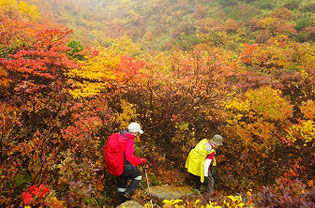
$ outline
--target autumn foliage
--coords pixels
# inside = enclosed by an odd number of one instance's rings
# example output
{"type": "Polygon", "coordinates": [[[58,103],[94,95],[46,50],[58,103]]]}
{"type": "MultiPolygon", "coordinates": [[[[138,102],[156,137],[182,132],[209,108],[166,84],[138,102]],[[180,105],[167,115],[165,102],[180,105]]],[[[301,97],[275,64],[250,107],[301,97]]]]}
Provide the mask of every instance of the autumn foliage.
{"type": "MultiPolygon", "coordinates": [[[[126,127],[130,121],[138,121],[146,132],[137,143],[136,154],[149,160],[149,176],[151,184],[186,185],[188,178],[184,168],[184,163],[189,151],[203,138],[209,138],[218,133],[224,137],[224,145],[218,149],[218,175],[216,191],[217,202],[208,206],[237,206],[312,207],[314,203],[314,181],[315,95],[314,14],[310,14],[314,5],[307,0],[300,4],[296,1],[209,1],[171,1],[167,0],[151,1],[110,1],[101,4],[91,12],[87,12],[88,5],[86,1],[78,1],[78,5],[65,1],[51,1],[35,0],[29,1],[1,0],[0,8],[0,207],[102,207],[113,206],[116,202],[115,179],[106,172],[103,159],[103,148],[107,138],[110,134],[126,127]],[[52,22],[69,23],[73,30],[52,22]],[[83,16],[77,20],[77,15],[71,16],[69,10],[83,16]],[[237,192],[243,196],[234,196],[237,192]]],[[[163,207],[201,207],[200,201],[166,201],[163,207]]],[[[142,183],[134,198],[144,203],[148,200],[142,183]]]]}

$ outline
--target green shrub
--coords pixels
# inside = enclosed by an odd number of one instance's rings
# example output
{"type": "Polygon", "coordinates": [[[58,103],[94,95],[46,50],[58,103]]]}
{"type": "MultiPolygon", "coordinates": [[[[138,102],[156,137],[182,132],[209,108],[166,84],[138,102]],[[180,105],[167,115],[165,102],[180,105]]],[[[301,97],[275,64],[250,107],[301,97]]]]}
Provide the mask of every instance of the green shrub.
{"type": "Polygon", "coordinates": [[[298,20],[297,20],[295,28],[296,30],[300,31],[311,24],[311,22],[309,18],[307,17],[303,17],[305,18],[302,18],[298,20]]]}
{"type": "Polygon", "coordinates": [[[292,0],[288,2],[283,6],[286,8],[290,10],[299,9],[300,5],[300,2],[297,0],[292,0]]]}

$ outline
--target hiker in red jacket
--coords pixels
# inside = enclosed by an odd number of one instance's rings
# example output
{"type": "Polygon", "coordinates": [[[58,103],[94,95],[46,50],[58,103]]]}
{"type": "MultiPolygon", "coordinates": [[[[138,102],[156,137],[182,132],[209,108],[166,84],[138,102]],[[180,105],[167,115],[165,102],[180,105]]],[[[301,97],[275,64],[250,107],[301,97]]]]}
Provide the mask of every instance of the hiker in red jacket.
{"type": "Polygon", "coordinates": [[[107,170],[113,175],[116,176],[117,182],[118,197],[119,203],[123,203],[131,198],[139,184],[142,178],[141,174],[136,166],[139,166],[147,163],[147,160],[144,158],[139,158],[134,155],[135,150],[134,143],[134,138],[139,134],[143,134],[139,124],[133,121],[128,127],[127,131],[121,131],[120,134],[114,134],[110,136],[105,147],[105,162],[107,170]],[[128,187],[127,186],[128,180],[132,180],[128,187]]]}

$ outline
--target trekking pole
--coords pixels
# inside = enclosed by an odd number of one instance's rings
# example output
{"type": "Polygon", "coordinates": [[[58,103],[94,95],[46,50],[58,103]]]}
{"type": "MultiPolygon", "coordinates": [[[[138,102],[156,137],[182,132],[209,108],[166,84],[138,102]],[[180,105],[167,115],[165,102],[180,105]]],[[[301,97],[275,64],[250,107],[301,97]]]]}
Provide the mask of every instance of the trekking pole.
{"type": "Polygon", "coordinates": [[[153,208],[153,202],[151,192],[150,193],[149,181],[147,173],[147,169],[146,165],[144,165],[145,175],[148,188],[148,192],[150,197],[150,200],[151,208],[153,208]]]}

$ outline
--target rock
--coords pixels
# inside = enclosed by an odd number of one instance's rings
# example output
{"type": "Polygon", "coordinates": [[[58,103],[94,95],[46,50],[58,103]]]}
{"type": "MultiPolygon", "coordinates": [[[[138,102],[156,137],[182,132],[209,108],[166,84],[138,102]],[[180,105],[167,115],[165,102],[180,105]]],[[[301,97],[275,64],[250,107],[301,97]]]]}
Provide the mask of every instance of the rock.
{"type": "Polygon", "coordinates": [[[186,197],[190,197],[194,196],[194,194],[189,187],[180,187],[162,186],[154,186],[149,188],[152,196],[157,198],[161,200],[165,199],[169,200],[174,199],[178,199],[186,197]]]}
{"type": "Polygon", "coordinates": [[[141,206],[138,202],[134,201],[127,201],[123,203],[116,207],[119,208],[142,208],[142,204],[141,206]]]}

